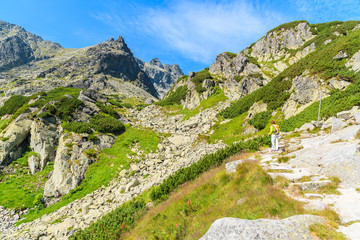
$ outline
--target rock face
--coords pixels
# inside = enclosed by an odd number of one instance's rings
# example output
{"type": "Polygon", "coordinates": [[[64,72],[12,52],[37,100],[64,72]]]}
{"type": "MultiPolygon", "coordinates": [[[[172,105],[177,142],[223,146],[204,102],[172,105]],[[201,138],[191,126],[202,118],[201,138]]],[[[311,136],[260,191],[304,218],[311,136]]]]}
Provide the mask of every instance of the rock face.
{"type": "Polygon", "coordinates": [[[262,38],[252,46],[251,56],[258,58],[259,61],[264,61],[275,60],[279,59],[283,57],[287,54],[285,48],[291,49],[295,49],[303,45],[307,41],[314,37],[307,22],[300,22],[293,28],[287,28],[287,29],[279,27],[279,30],[274,31],[270,31],[266,36],[262,38]]]}
{"type": "MultiPolygon", "coordinates": [[[[91,150],[95,152],[102,149],[98,147],[92,142],[84,140],[80,135],[65,133],[60,139],[54,162],[54,171],[50,179],[46,183],[44,189],[44,198],[57,198],[66,195],[71,189],[75,189],[81,182],[85,176],[85,173],[89,165],[96,160],[92,155],[92,154],[85,152],[91,150]]],[[[116,137],[109,137],[108,142],[112,145],[116,137]]]]}
{"type": "Polygon", "coordinates": [[[268,240],[273,239],[288,239],[295,240],[312,239],[309,229],[310,225],[317,223],[323,223],[322,217],[310,215],[299,215],[297,216],[293,216],[286,219],[280,220],[258,219],[260,220],[248,220],[232,218],[224,218],[217,220],[213,223],[208,231],[200,240],[206,240],[225,239],[229,240],[250,239],[268,240]]]}
{"type": "Polygon", "coordinates": [[[8,128],[0,143],[0,165],[6,165],[19,158],[22,154],[25,149],[26,145],[27,144],[23,144],[28,138],[30,132],[32,121],[25,118],[24,119],[25,115],[20,115],[8,128]]]}
{"type": "Polygon", "coordinates": [[[148,63],[143,61],[139,59],[136,59],[139,64],[140,68],[148,75],[152,82],[158,93],[160,98],[163,98],[166,93],[167,93],[180,77],[184,75],[178,64],[171,65],[167,64],[163,65],[158,58],[154,58],[148,63]]]}
{"type": "Polygon", "coordinates": [[[346,64],[346,67],[350,67],[353,71],[358,72],[360,69],[360,50],[356,52],[346,64]]]}
{"type": "Polygon", "coordinates": [[[40,37],[30,33],[26,31],[22,28],[16,25],[12,24],[2,21],[0,21],[0,71],[9,69],[18,66],[22,65],[36,59],[40,59],[49,57],[53,56],[58,50],[62,48],[59,44],[45,41],[40,37]]]}
{"type": "Polygon", "coordinates": [[[339,178],[344,186],[351,187],[359,187],[360,179],[360,174],[359,176],[360,168],[359,145],[355,142],[348,141],[354,138],[360,127],[359,125],[355,125],[343,129],[326,136],[322,136],[308,139],[303,139],[301,144],[304,148],[293,154],[296,157],[289,160],[291,164],[297,167],[306,167],[310,170],[312,174],[317,174],[329,176],[335,176],[339,178]]]}
{"type": "Polygon", "coordinates": [[[33,121],[31,125],[31,129],[30,134],[31,137],[30,142],[30,146],[33,151],[38,154],[38,158],[34,157],[32,158],[35,165],[36,158],[39,161],[36,168],[34,164],[34,169],[43,170],[46,165],[49,161],[54,159],[55,155],[55,149],[58,143],[59,138],[62,131],[62,129],[58,126],[62,123],[57,122],[56,118],[51,118],[47,119],[40,119],[37,121],[33,121]]]}
{"type": "Polygon", "coordinates": [[[123,79],[124,81],[128,81],[152,94],[154,97],[158,97],[158,94],[147,74],[141,70],[135,58],[122,37],[115,40],[112,38],[104,42],[87,49],[85,53],[85,57],[78,57],[76,56],[63,63],[55,68],[50,69],[40,74],[43,77],[57,76],[61,78],[70,77],[81,74],[89,78],[93,78],[94,75],[104,74],[113,77],[123,79]]]}

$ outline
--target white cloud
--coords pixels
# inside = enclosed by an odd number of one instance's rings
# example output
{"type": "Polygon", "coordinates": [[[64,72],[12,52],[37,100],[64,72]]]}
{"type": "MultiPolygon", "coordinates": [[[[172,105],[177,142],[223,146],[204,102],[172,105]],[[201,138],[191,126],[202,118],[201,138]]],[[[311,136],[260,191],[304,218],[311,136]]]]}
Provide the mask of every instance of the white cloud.
{"type": "Polygon", "coordinates": [[[260,5],[252,4],[245,1],[211,1],[197,2],[186,0],[181,0],[172,3],[166,6],[148,7],[141,8],[137,6],[137,16],[121,15],[115,11],[109,13],[93,14],[97,19],[109,25],[122,34],[125,32],[135,32],[145,34],[150,38],[157,41],[158,45],[164,48],[164,46],[181,55],[196,62],[209,64],[214,61],[216,55],[223,51],[239,51],[246,47],[244,43],[250,43],[254,41],[254,37],[260,37],[270,28],[281,22],[281,17],[260,5]]]}
{"type": "Polygon", "coordinates": [[[150,14],[144,17],[144,21],[147,22],[147,29],[148,33],[164,41],[168,46],[181,52],[182,55],[187,56],[193,60],[198,62],[207,63],[213,59],[215,55],[224,50],[241,49],[245,42],[257,35],[266,31],[266,23],[257,11],[254,7],[244,1],[226,2],[202,2],[180,1],[164,9],[153,9],[150,14]]]}

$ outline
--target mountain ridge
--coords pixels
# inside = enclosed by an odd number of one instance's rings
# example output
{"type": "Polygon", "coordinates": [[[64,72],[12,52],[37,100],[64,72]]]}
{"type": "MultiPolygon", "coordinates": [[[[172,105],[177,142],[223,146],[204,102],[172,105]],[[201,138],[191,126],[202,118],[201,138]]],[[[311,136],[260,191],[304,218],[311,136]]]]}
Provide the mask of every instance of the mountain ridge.
{"type": "MultiPolygon", "coordinates": [[[[1,51],[0,62],[0,79],[2,78],[0,89],[8,97],[12,95],[32,94],[41,91],[48,91],[60,86],[72,86],[81,88],[89,88],[92,86],[99,90],[103,90],[109,92],[119,91],[126,95],[127,91],[132,96],[139,96],[144,102],[147,98],[155,100],[159,97],[157,90],[153,87],[155,83],[156,87],[160,81],[153,78],[149,78],[148,74],[141,68],[132,52],[127,46],[124,39],[120,36],[117,40],[111,38],[102,43],[80,49],[66,49],[57,44],[49,41],[45,41],[40,37],[26,31],[22,27],[2,21],[0,23],[0,47],[1,51]],[[125,82],[129,82],[135,87],[131,90],[132,86],[127,84],[123,87],[126,91],[122,90],[121,87],[125,82]],[[21,83],[16,85],[16,88],[9,87],[10,82],[21,83]],[[141,89],[149,93],[140,93],[137,88],[141,89]]],[[[170,68],[164,69],[153,69],[152,71],[156,73],[160,71],[162,75],[168,75],[166,88],[172,85],[183,72],[178,68],[175,74],[169,73],[174,69],[170,68]]],[[[148,69],[152,69],[150,65],[148,69]]]]}

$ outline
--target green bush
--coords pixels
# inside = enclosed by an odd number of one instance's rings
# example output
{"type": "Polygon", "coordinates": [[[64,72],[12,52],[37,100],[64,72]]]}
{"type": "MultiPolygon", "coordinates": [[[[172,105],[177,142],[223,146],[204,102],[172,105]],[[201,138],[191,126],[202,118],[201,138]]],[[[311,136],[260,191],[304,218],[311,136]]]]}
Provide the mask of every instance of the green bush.
{"type": "Polygon", "coordinates": [[[150,105],[151,104],[140,104],[136,106],[136,110],[139,111],[140,111],[146,107],[150,105]]]}
{"type": "Polygon", "coordinates": [[[272,116],[270,112],[266,111],[267,112],[261,112],[256,114],[249,122],[252,125],[259,130],[261,130],[265,128],[269,121],[271,117],[272,116]]]}
{"type": "Polygon", "coordinates": [[[69,239],[76,240],[88,240],[95,239],[93,240],[104,239],[121,239],[121,233],[125,232],[134,227],[135,222],[141,215],[141,211],[145,210],[146,205],[144,200],[140,199],[136,199],[129,202],[125,203],[113,212],[109,213],[96,222],[91,224],[87,229],[78,231],[74,236],[69,239]]]}
{"type": "Polygon", "coordinates": [[[78,122],[74,121],[76,122],[69,122],[64,124],[64,129],[71,132],[80,133],[88,133],[88,134],[92,133],[92,131],[89,123],[83,122],[78,122]]]}
{"type": "Polygon", "coordinates": [[[195,75],[191,80],[195,85],[195,87],[196,91],[200,94],[206,90],[203,86],[202,88],[202,84],[205,79],[213,79],[213,78],[209,72],[208,68],[205,69],[201,71],[196,73],[195,75]]]}
{"type": "Polygon", "coordinates": [[[123,106],[126,108],[133,108],[133,105],[130,103],[123,103],[123,106]]]}
{"type": "Polygon", "coordinates": [[[164,181],[163,183],[156,187],[150,192],[150,196],[152,200],[164,199],[172,191],[177,187],[187,181],[195,179],[198,175],[206,171],[212,167],[220,165],[225,159],[235,154],[242,150],[248,149],[249,150],[257,150],[260,146],[265,145],[270,145],[270,141],[269,138],[264,136],[265,137],[257,137],[247,141],[242,141],[233,144],[212,154],[207,154],[204,156],[197,162],[188,167],[180,169],[164,181]]]}
{"type": "Polygon", "coordinates": [[[110,102],[108,103],[112,103],[111,104],[120,108],[123,108],[124,107],[122,103],[119,101],[112,99],[107,100],[110,102]]]}
{"type": "Polygon", "coordinates": [[[13,95],[8,99],[0,109],[0,116],[3,116],[7,114],[13,114],[26,103],[30,100],[30,97],[27,97],[19,95],[13,95]]]}
{"type": "Polygon", "coordinates": [[[236,57],[237,55],[237,54],[230,52],[225,52],[223,53],[227,54],[228,57],[232,59],[236,57]]]}
{"type": "MultiPolygon", "coordinates": [[[[99,107],[102,112],[108,114],[113,117],[118,119],[119,115],[113,107],[109,106],[107,106],[98,101],[97,103],[96,101],[96,106],[99,107]]],[[[124,104],[123,105],[124,107],[124,104]]]]}
{"type": "Polygon", "coordinates": [[[123,123],[119,120],[114,118],[113,117],[100,114],[98,114],[91,118],[90,121],[91,127],[97,131],[105,133],[110,133],[119,134],[125,131],[125,127],[123,123]]]}
{"type": "Polygon", "coordinates": [[[188,90],[187,86],[181,86],[177,88],[176,91],[172,92],[171,92],[167,95],[165,99],[158,101],[156,104],[160,106],[166,106],[176,104],[178,105],[181,104],[181,100],[182,100],[186,97],[187,91],[188,90]]]}
{"type": "Polygon", "coordinates": [[[240,82],[244,77],[244,75],[236,75],[238,76],[234,76],[234,79],[238,82],[240,82]]]}
{"type": "Polygon", "coordinates": [[[40,92],[32,95],[30,99],[35,99],[39,96],[40,96],[44,99],[40,99],[36,101],[36,102],[29,105],[31,107],[36,107],[41,108],[45,105],[51,101],[57,101],[64,97],[66,95],[72,96],[76,99],[77,99],[80,93],[81,89],[71,88],[60,87],[52,90],[48,92],[40,92]]]}

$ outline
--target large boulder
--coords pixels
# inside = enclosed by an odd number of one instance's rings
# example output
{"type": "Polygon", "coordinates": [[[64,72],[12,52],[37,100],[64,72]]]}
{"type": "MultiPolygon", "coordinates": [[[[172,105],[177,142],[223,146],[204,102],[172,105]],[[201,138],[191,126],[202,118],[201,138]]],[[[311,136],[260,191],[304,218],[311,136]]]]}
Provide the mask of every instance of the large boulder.
{"type": "Polygon", "coordinates": [[[288,239],[297,240],[312,239],[309,228],[312,224],[319,223],[323,223],[322,217],[310,215],[297,215],[281,220],[262,219],[256,220],[250,220],[231,218],[223,218],[215,221],[205,235],[199,240],[218,240],[222,239],[231,240],[239,240],[243,239],[245,240],[252,239],[263,240],[288,239]]]}
{"type": "MultiPolygon", "coordinates": [[[[30,146],[33,151],[38,154],[39,164],[32,164],[32,166],[41,170],[45,167],[47,162],[54,160],[55,156],[55,149],[57,145],[60,135],[62,131],[61,127],[59,127],[59,122],[55,118],[43,119],[40,118],[32,122],[31,126],[30,137],[31,135],[30,142],[30,146]]],[[[32,161],[28,163],[34,163],[32,161]]]]}
{"type": "Polygon", "coordinates": [[[332,120],[332,126],[331,131],[334,132],[338,131],[346,127],[347,126],[346,122],[345,122],[341,119],[333,117],[332,120]]]}
{"type": "Polygon", "coordinates": [[[32,121],[27,119],[26,119],[25,115],[20,115],[16,120],[7,127],[6,132],[2,137],[0,141],[0,165],[7,165],[21,156],[26,147],[24,143],[27,139],[30,133],[31,125],[32,121]]]}
{"type": "Polygon", "coordinates": [[[76,134],[65,133],[60,138],[54,164],[54,170],[52,176],[46,183],[44,189],[44,197],[46,201],[50,202],[52,198],[57,198],[68,194],[71,190],[76,188],[81,182],[84,179],[86,171],[90,164],[94,162],[96,157],[91,152],[100,150],[101,148],[108,147],[110,141],[114,142],[115,138],[110,136],[104,138],[100,144],[96,144],[81,137],[80,135],[76,134]]]}

